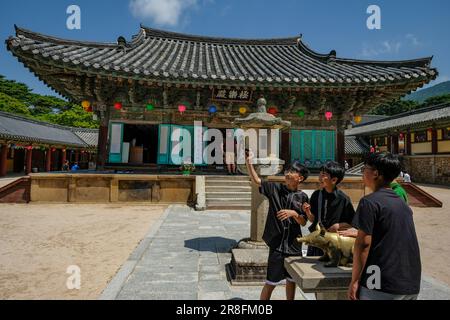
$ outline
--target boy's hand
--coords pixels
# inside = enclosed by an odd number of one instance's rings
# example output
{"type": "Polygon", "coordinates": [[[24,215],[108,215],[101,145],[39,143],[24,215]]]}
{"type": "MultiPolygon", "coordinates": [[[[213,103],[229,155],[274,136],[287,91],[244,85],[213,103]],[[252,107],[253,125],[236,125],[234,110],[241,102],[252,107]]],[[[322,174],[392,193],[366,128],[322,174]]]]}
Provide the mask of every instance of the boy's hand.
{"type": "Polygon", "coordinates": [[[360,281],[355,281],[350,284],[348,292],[348,298],[351,300],[358,300],[359,282],[360,281]]]}
{"type": "Polygon", "coordinates": [[[358,233],[358,230],[354,228],[349,229],[340,231],[338,231],[339,236],[348,237],[356,238],[358,233]]]}
{"type": "Polygon", "coordinates": [[[338,223],[333,225],[326,231],[333,233],[337,233],[339,230],[339,225],[338,223]]]}
{"type": "Polygon", "coordinates": [[[245,152],[245,158],[247,162],[247,163],[251,163],[254,157],[254,155],[252,151],[250,150],[252,149],[246,149],[245,152]]]}
{"type": "Polygon", "coordinates": [[[306,212],[310,213],[311,209],[311,205],[309,203],[305,202],[304,204],[303,202],[302,209],[305,213],[306,212]]]}
{"type": "Polygon", "coordinates": [[[280,210],[277,214],[277,218],[282,221],[286,220],[292,217],[293,218],[298,216],[298,213],[296,211],[292,210],[288,210],[284,209],[285,210],[280,210]]]}

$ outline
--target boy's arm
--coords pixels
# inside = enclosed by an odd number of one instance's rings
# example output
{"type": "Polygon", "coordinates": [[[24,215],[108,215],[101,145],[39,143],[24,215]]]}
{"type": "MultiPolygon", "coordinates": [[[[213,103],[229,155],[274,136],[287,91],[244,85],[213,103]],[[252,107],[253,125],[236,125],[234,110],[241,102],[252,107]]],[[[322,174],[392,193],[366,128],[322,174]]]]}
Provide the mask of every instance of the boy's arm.
{"type": "Polygon", "coordinates": [[[253,153],[252,155],[250,151],[247,153],[246,151],[246,158],[245,156],[246,164],[247,168],[251,179],[253,183],[260,187],[261,185],[261,180],[258,175],[252,163],[253,157],[253,153]]]}
{"type": "Polygon", "coordinates": [[[285,209],[284,210],[280,210],[277,214],[277,218],[282,221],[292,217],[299,225],[304,226],[306,225],[306,219],[296,211],[295,210],[291,210],[285,209]]]}
{"type": "Polygon", "coordinates": [[[354,249],[353,261],[352,278],[348,293],[349,300],[358,300],[358,292],[360,285],[360,279],[364,268],[366,264],[369,251],[371,246],[372,236],[367,234],[363,231],[359,230],[358,235],[355,242],[354,249]]]}
{"type": "Polygon", "coordinates": [[[311,205],[309,203],[305,202],[302,206],[302,208],[306,215],[309,222],[310,221],[312,223],[314,222],[315,216],[311,211],[311,205]]]}

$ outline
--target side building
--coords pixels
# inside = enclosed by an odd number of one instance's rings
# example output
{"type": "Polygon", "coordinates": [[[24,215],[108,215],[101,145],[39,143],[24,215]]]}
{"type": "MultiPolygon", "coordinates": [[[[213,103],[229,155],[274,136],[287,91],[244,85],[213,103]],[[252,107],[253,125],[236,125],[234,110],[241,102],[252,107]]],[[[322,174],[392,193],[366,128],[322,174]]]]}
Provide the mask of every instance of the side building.
{"type": "Polygon", "coordinates": [[[362,139],[370,145],[377,147],[381,151],[388,151],[402,156],[405,168],[410,174],[414,182],[428,183],[433,184],[446,185],[450,186],[450,103],[420,109],[412,112],[403,113],[392,117],[354,126],[352,129],[346,131],[346,135],[347,139],[362,139]]]}

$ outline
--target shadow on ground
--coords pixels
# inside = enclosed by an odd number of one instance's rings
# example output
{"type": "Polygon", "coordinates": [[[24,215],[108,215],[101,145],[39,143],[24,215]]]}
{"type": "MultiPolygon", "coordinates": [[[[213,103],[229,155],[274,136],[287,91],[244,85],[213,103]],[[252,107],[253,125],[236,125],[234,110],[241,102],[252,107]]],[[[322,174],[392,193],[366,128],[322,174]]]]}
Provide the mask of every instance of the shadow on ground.
{"type": "Polygon", "coordinates": [[[185,240],[185,247],[196,250],[202,252],[226,253],[229,253],[237,244],[236,240],[220,237],[203,237],[201,238],[196,238],[185,240]]]}

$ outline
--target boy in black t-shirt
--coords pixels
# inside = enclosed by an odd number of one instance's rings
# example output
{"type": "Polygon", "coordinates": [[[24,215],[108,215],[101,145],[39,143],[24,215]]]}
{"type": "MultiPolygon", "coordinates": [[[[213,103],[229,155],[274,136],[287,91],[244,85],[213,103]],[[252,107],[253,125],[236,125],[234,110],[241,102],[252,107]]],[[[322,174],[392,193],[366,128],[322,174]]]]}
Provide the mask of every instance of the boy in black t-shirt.
{"type": "MultiPolygon", "coordinates": [[[[330,161],[325,164],[320,170],[319,181],[321,188],[313,193],[310,200],[310,204],[306,203],[303,205],[303,209],[312,225],[309,228],[310,232],[314,231],[318,223],[322,224],[328,232],[336,232],[351,228],[351,224],[355,213],[351,200],[345,193],[337,188],[338,184],[342,181],[345,175],[345,169],[338,163],[330,161]]],[[[308,246],[308,256],[324,256],[323,250],[312,246],[308,246]]]]}
{"type": "Polygon", "coordinates": [[[350,299],[373,300],[416,300],[419,293],[421,278],[421,263],[419,247],[414,225],[412,209],[390,188],[391,182],[400,174],[401,166],[398,157],[388,153],[369,154],[363,169],[363,179],[365,186],[374,192],[361,199],[353,223],[358,232],[354,248],[353,267],[352,279],[348,294],[350,299]]]}
{"type": "Polygon", "coordinates": [[[286,294],[287,300],[294,300],[295,296],[296,285],[293,279],[291,279],[284,266],[284,261],[286,257],[293,256],[302,256],[302,250],[301,244],[297,243],[296,238],[301,235],[301,226],[306,225],[306,217],[301,208],[303,204],[308,201],[308,196],[303,192],[298,190],[298,187],[301,182],[305,181],[309,174],[309,170],[298,162],[294,162],[285,172],[285,184],[275,183],[260,180],[252,164],[252,154],[246,153],[246,163],[252,182],[260,187],[260,193],[267,197],[269,201],[269,210],[263,235],[263,239],[269,247],[269,252],[267,278],[266,283],[261,292],[261,300],[270,300],[272,293],[276,286],[286,280],[286,294]]]}

